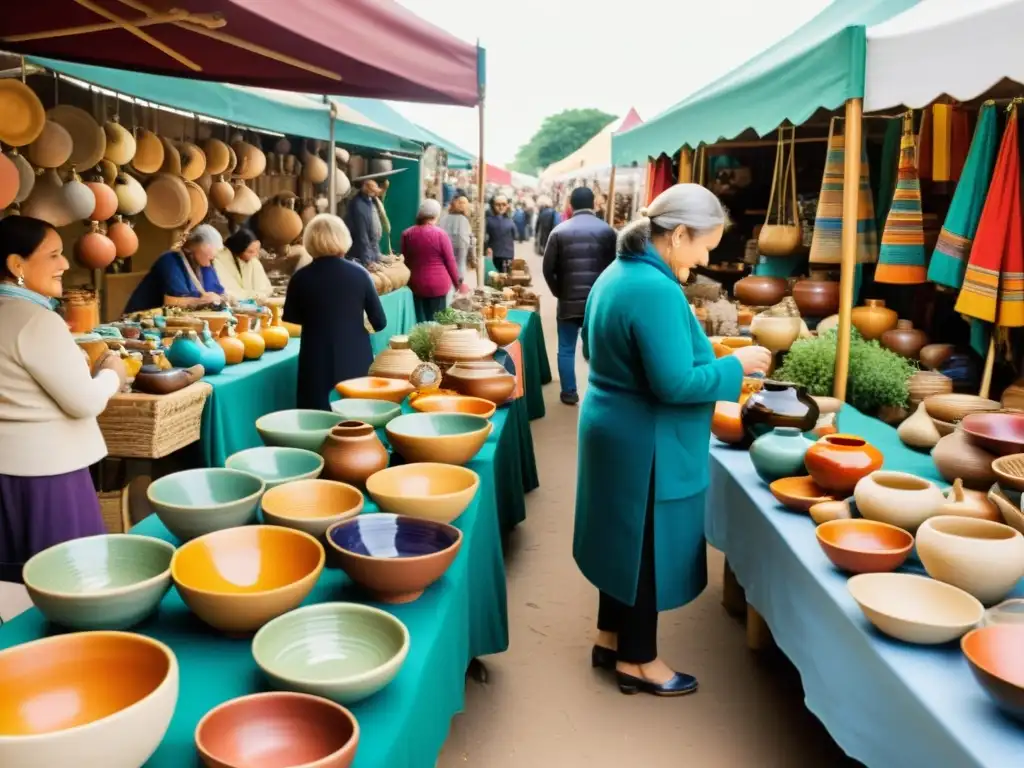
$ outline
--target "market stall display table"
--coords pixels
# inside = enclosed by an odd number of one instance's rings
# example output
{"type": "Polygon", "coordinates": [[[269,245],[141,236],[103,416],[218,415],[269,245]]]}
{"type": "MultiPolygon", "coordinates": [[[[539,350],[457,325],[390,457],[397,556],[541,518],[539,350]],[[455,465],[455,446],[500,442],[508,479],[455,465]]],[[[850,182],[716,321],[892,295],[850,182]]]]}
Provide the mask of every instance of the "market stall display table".
{"type": "Polygon", "coordinates": [[[527,310],[509,310],[508,319],[521,325],[519,340],[522,348],[522,353],[525,370],[525,396],[529,418],[536,419],[545,416],[545,407],[542,387],[552,381],[552,375],[546,347],[541,318],[538,312],[527,310]]]}
{"type": "MultiPolygon", "coordinates": [[[[711,545],[723,551],[751,606],[765,619],[777,645],[800,671],[808,709],[818,717],[845,752],[871,768],[932,768],[936,766],[1002,768],[1021,765],[1024,758],[1024,728],[1003,716],[974,679],[957,643],[934,647],[905,644],[882,635],[871,626],[847,591],[847,576],[836,570],[818,546],[811,518],[784,509],[757,476],[746,451],[728,447],[712,439],[705,532],[711,545]]],[[[944,484],[928,455],[905,448],[892,428],[847,406],[839,413],[839,431],[864,437],[885,455],[884,469],[906,471],[944,484]]],[[[924,573],[918,563],[909,563],[904,569],[924,573]]],[[[1024,583],[1012,595],[1024,597],[1024,583]]]]}

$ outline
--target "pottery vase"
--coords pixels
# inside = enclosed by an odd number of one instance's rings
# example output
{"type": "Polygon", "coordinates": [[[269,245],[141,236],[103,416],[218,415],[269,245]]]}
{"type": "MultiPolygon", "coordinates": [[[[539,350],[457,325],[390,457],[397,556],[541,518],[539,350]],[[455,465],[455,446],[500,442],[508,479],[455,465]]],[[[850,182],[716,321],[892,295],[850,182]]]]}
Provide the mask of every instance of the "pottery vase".
{"type": "Polygon", "coordinates": [[[880,342],[882,346],[904,357],[917,360],[921,350],[928,342],[928,337],[924,331],[914,328],[910,320],[901,319],[897,321],[895,328],[884,332],[881,336],[880,342]]]}
{"type": "Polygon", "coordinates": [[[387,467],[389,459],[387,450],[371,425],[357,421],[344,421],[333,428],[325,440],[320,451],[324,459],[324,477],[363,488],[367,479],[373,474],[387,467]]]}
{"type": "Polygon", "coordinates": [[[804,456],[814,442],[805,437],[800,429],[793,427],[775,427],[773,431],[765,434],[755,440],[749,450],[751,460],[758,475],[767,483],[786,477],[804,475],[804,456]]]}
{"type": "Polygon", "coordinates": [[[839,283],[835,281],[814,277],[796,282],[792,289],[792,295],[803,317],[821,318],[837,313],[839,306],[839,283]]]}
{"type": "Polygon", "coordinates": [[[923,403],[920,403],[913,414],[902,422],[897,429],[897,435],[904,444],[914,449],[931,451],[941,438],[932,418],[928,414],[923,403]]]}
{"type": "Polygon", "coordinates": [[[800,336],[802,328],[802,322],[800,317],[787,317],[769,316],[762,313],[754,317],[751,324],[751,334],[758,343],[770,350],[773,354],[782,351],[787,351],[800,336]]]}
{"type": "Polygon", "coordinates": [[[173,342],[167,352],[167,358],[173,367],[186,368],[202,363],[204,349],[196,332],[191,330],[183,332],[177,332],[173,342]]]}
{"type": "Polygon", "coordinates": [[[932,344],[926,344],[919,352],[919,357],[922,367],[934,370],[942,366],[955,352],[955,345],[946,343],[934,343],[932,344]]]}
{"type": "Polygon", "coordinates": [[[281,309],[278,305],[271,306],[271,322],[265,325],[261,328],[260,333],[265,343],[266,350],[279,350],[284,348],[288,345],[290,337],[288,330],[282,327],[280,319],[281,309]]]}
{"type": "Polygon", "coordinates": [[[972,518],[999,522],[1003,522],[1003,516],[996,504],[989,498],[987,493],[982,491],[964,488],[962,480],[957,477],[946,497],[946,502],[939,510],[938,514],[972,518]]]}
{"type": "Polygon", "coordinates": [[[753,441],[777,427],[793,427],[805,432],[813,430],[817,423],[819,415],[818,405],[806,392],[804,388],[791,383],[769,380],[765,380],[760,390],[750,395],[743,404],[741,412],[741,421],[749,439],[753,441]]]}
{"type": "Polygon", "coordinates": [[[207,375],[215,375],[221,372],[226,365],[226,356],[224,351],[209,331],[208,325],[204,320],[204,328],[200,335],[201,344],[204,348],[201,364],[203,365],[207,375]]]}
{"type": "Polygon", "coordinates": [[[946,375],[933,371],[918,371],[911,376],[907,383],[910,406],[916,406],[929,396],[939,394],[948,394],[953,392],[953,381],[946,375]]]}
{"type": "Polygon", "coordinates": [[[751,275],[736,282],[733,288],[733,294],[737,301],[749,306],[770,306],[776,304],[784,298],[787,288],[787,282],[785,278],[751,275]]]}
{"type": "Polygon", "coordinates": [[[945,502],[942,492],[936,484],[908,473],[888,471],[875,471],[865,476],[857,482],[853,493],[858,513],[864,518],[897,526],[912,533],[926,520],[935,515],[945,502]]]}
{"type": "Polygon", "coordinates": [[[222,330],[216,341],[224,352],[226,365],[233,365],[241,363],[244,359],[245,355],[245,344],[235,336],[234,332],[228,324],[222,330]]]}
{"type": "Polygon", "coordinates": [[[262,335],[254,331],[250,330],[252,319],[249,315],[239,314],[237,317],[238,322],[237,331],[237,336],[244,346],[244,357],[248,360],[254,360],[260,358],[263,354],[266,348],[266,342],[262,335]]]}
{"type": "Polygon", "coordinates": [[[445,372],[442,381],[442,388],[452,389],[465,396],[482,398],[501,406],[513,395],[516,385],[516,377],[508,373],[504,367],[494,361],[480,362],[457,362],[445,372]]]}
{"type": "Polygon", "coordinates": [[[941,438],[935,446],[931,454],[937,469],[944,479],[952,483],[959,477],[967,488],[985,490],[991,487],[997,479],[991,465],[996,456],[972,444],[967,438],[966,433],[958,426],[948,435],[941,438]]]}
{"type": "Polygon", "coordinates": [[[1024,535],[1003,523],[952,516],[937,516],[923,522],[917,532],[916,543],[918,555],[929,576],[964,590],[986,605],[997,603],[1008,595],[1024,575],[1024,535]]]}
{"type": "Polygon", "coordinates": [[[408,380],[422,361],[410,347],[408,336],[402,335],[395,335],[389,341],[389,346],[377,355],[369,369],[369,375],[382,377],[408,380]]]}
{"type": "Polygon", "coordinates": [[[886,332],[896,327],[898,316],[895,311],[886,307],[884,300],[874,299],[868,299],[863,306],[854,307],[852,311],[851,322],[865,340],[877,340],[886,332]]]}
{"type": "Polygon", "coordinates": [[[808,473],[820,487],[833,493],[849,495],[862,478],[880,469],[883,463],[883,457],[880,451],[862,438],[855,435],[843,434],[834,434],[823,437],[809,449],[805,458],[805,463],[808,473]]]}

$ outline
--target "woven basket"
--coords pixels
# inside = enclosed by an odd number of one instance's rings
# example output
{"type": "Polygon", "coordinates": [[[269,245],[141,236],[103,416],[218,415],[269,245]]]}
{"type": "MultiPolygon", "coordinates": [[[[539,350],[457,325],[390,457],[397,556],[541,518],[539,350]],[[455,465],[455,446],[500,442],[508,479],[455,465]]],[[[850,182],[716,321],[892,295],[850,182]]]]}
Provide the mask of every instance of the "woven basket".
{"type": "Polygon", "coordinates": [[[97,494],[106,531],[111,534],[126,533],[132,525],[129,512],[129,487],[127,486],[119,490],[111,491],[102,491],[97,494]]]}
{"type": "Polygon", "coordinates": [[[205,402],[212,389],[210,384],[200,381],[168,395],[153,395],[137,393],[115,395],[98,419],[110,457],[159,459],[199,439],[202,413],[205,402]]]}

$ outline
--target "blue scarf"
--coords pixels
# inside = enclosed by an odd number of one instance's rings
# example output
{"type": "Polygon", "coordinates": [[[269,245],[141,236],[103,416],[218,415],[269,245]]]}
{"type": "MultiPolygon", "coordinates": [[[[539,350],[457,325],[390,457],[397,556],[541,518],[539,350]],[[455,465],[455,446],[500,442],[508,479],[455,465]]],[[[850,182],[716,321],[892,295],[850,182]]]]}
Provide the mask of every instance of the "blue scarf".
{"type": "Polygon", "coordinates": [[[58,300],[46,297],[34,291],[11,283],[4,282],[0,284],[0,297],[15,298],[30,301],[52,311],[56,309],[59,303],[58,300]]]}

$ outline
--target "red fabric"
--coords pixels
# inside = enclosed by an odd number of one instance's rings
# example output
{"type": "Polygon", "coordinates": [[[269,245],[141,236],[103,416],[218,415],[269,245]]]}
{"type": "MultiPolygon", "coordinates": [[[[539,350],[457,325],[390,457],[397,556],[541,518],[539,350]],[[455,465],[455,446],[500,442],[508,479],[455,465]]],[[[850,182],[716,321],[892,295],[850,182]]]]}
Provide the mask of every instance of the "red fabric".
{"type": "Polygon", "coordinates": [[[672,159],[663,153],[655,162],[652,187],[650,195],[649,201],[655,198],[660,194],[674,185],[675,182],[672,170],[672,159]]]}
{"type": "Polygon", "coordinates": [[[512,183],[512,175],[510,171],[490,164],[486,164],[486,177],[484,181],[504,186],[510,186],[512,183]]]}
{"type": "Polygon", "coordinates": [[[461,282],[449,237],[441,228],[435,225],[416,225],[404,231],[401,238],[401,252],[411,273],[409,287],[414,295],[425,298],[432,298],[446,295],[452,287],[458,288],[461,282]]]}
{"type": "Polygon", "coordinates": [[[627,131],[639,125],[643,124],[644,121],[641,119],[635,108],[631,108],[615,132],[619,133],[627,131]]]}
{"type": "MultiPolygon", "coordinates": [[[[4,50],[96,65],[174,76],[306,92],[473,106],[479,102],[477,48],[424,21],[391,0],[150,0],[146,4],[160,13],[174,7],[202,14],[220,13],[226,22],[218,31],[342,76],[340,82],[218,41],[179,26],[162,24],[143,27],[144,32],[202,67],[199,73],[122,29],[2,44],[4,50]]],[[[19,5],[17,12],[0,14],[0,37],[99,23],[107,20],[70,0],[35,0],[19,5]]],[[[98,5],[126,20],[140,20],[144,15],[115,0],[94,0],[98,5]]]]}

